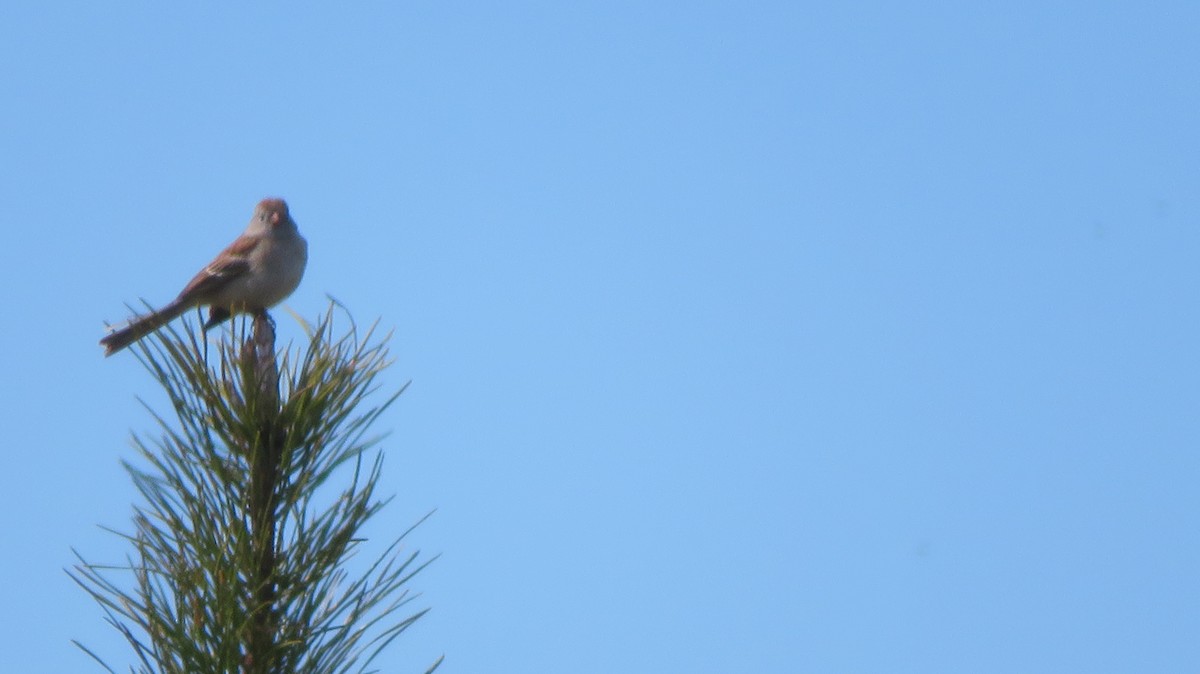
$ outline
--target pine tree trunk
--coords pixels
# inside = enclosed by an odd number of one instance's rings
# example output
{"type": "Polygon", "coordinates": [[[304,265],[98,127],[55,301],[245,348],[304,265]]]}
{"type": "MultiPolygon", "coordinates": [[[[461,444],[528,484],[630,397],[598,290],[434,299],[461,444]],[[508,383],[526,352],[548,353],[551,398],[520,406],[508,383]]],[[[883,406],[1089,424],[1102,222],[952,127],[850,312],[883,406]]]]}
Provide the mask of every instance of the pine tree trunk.
{"type": "Polygon", "coordinates": [[[277,637],[276,604],[276,494],[285,429],[281,428],[277,364],[275,358],[275,334],[273,322],[266,312],[259,312],[254,319],[252,337],[242,346],[243,372],[253,374],[254,380],[246,379],[247,396],[253,383],[258,385],[259,418],[258,441],[251,449],[251,491],[249,498],[252,543],[257,564],[249,586],[252,613],[243,661],[243,673],[248,674],[269,674],[277,669],[272,654],[277,652],[274,641],[277,637]]]}

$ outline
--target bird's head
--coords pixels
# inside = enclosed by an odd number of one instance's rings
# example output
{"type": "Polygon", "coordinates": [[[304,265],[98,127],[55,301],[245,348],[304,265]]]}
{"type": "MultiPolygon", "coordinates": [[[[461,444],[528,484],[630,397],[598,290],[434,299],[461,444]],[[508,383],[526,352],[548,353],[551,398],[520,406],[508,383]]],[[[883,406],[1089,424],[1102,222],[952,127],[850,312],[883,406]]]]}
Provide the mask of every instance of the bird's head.
{"type": "Polygon", "coordinates": [[[289,214],[287,204],[283,199],[277,198],[268,198],[263,200],[256,206],[255,219],[272,227],[278,226],[289,221],[289,214]]]}

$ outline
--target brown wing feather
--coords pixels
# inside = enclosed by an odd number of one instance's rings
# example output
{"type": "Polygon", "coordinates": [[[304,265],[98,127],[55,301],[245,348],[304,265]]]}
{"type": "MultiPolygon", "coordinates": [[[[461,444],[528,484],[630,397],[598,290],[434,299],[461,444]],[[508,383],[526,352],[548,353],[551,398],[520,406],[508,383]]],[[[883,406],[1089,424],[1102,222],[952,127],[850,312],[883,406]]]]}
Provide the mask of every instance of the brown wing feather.
{"type": "Polygon", "coordinates": [[[216,292],[231,280],[247,272],[251,266],[245,257],[259,244],[260,239],[248,237],[240,237],[225,249],[190,281],[181,292],[179,296],[180,301],[185,299],[202,301],[216,292]]]}

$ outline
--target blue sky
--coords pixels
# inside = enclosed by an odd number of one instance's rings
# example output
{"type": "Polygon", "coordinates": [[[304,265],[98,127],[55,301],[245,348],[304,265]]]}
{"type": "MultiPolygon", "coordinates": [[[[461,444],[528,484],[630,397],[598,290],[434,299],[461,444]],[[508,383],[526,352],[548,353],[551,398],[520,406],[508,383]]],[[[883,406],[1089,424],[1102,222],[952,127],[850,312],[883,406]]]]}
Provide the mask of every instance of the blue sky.
{"type": "MultiPolygon", "coordinates": [[[[260,197],[285,196],[311,248],[307,276],[287,307],[313,318],[333,294],[359,318],[395,329],[389,386],[412,385],[386,417],[384,490],[399,494],[371,532],[379,544],[435,507],[411,542],[443,557],[414,582],[433,611],[379,661],[384,671],[413,671],[445,652],[444,672],[1067,672],[1192,671],[1200,668],[1200,568],[1197,352],[1200,233],[1200,10],[1193,3],[852,3],[833,8],[799,3],[414,3],[346,7],[32,3],[0,9],[0,224],[0,277],[7,289],[0,405],[9,461],[0,478],[5,608],[13,621],[0,643],[13,672],[99,671],[68,643],[76,637],[119,665],[129,653],[64,573],[73,545],[95,559],[120,559],[123,548],[96,524],[125,527],[135,495],[118,462],[131,456],[128,433],[153,429],[137,398],[160,401],[149,377],[127,353],[105,360],[96,341],[129,301],[165,302],[243,226],[260,197]]],[[[280,311],[282,337],[301,333],[280,311]]]]}

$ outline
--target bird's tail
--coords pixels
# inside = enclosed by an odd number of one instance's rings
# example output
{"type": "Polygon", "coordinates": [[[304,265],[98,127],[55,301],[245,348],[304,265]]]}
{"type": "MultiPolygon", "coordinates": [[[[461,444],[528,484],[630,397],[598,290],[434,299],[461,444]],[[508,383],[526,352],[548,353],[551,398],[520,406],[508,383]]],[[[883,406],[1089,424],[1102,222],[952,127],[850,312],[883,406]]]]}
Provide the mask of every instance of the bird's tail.
{"type": "Polygon", "coordinates": [[[187,304],[175,301],[159,310],[135,319],[128,325],[107,335],[100,340],[100,344],[106,348],[105,357],[110,356],[123,349],[150,333],[156,330],[180,315],[188,308],[187,304]]]}

